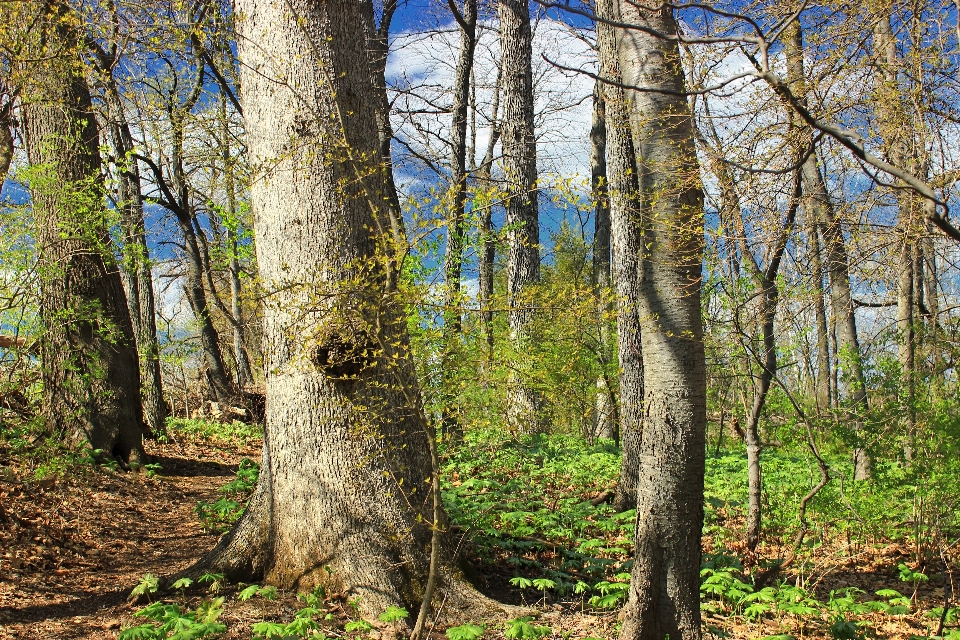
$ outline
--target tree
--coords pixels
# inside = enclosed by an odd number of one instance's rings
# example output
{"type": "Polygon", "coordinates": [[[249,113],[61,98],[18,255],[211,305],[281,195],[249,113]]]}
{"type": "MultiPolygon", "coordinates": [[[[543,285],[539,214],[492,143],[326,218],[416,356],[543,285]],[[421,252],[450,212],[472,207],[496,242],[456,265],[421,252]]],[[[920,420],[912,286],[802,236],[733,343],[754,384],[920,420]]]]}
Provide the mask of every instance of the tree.
{"type": "MultiPolygon", "coordinates": [[[[234,578],[307,589],[316,584],[356,597],[363,614],[374,617],[392,604],[416,610],[429,597],[431,577],[441,575],[437,559],[444,518],[439,502],[436,457],[408,352],[408,339],[397,294],[396,251],[387,208],[376,117],[376,88],[369,72],[363,35],[371,5],[342,0],[320,3],[296,0],[280,5],[262,0],[242,0],[237,8],[245,17],[239,26],[243,107],[251,163],[262,172],[251,183],[259,269],[267,294],[264,313],[266,416],[263,458],[258,486],[241,520],[191,572],[218,571],[234,578]]],[[[447,600],[465,606],[477,597],[444,570],[441,585],[447,600]]]]}
{"type": "Polygon", "coordinates": [[[30,164],[29,179],[37,228],[41,290],[43,408],[49,432],[86,443],[101,455],[134,465],[144,462],[142,439],[144,431],[137,357],[132,326],[108,231],[108,217],[99,152],[99,133],[77,45],[82,33],[78,17],[64,3],[57,2],[44,5],[32,46],[21,71],[27,84],[23,109],[25,135],[30,164]]]}
{"type": "MultiPolygon", "coordinates": [[[[500,22],[502,105],[503,114],[500,124],[506,197],[506,224],[508,228],[507,289],[509,316],[510,338],[521,359],[529,341],[535,303],[531,298],[531,288],[539,280],[540,272],[536,142],[534,127],[534,103],[531,61],[532,53],[532,37],[528,0],[498,0],[498,14],[500,22]]],[[[540,413],[543,401],[540,394],[524,376],[522,363],[518,363],[519,372],[512,377],[507,400],[507,420],[512,427],[531,434],[542,430],[540,413]]]]}
{"type": "Polygon", "coordinates": [[[141,390],[144,417],[153,435],[164,434],[167,409],[163,396],[151,261],[147,245],[139,164],[133,157],[135,145],[114,71],[120,60],[120,50],[114,38],[105,50],[94,38],[88,38],[88,44],[93,53],[93,77],[102,87],[106,124],[116,169],[116,204],[123,232],[123,257],[120,271],[139,355],[141,390]]]}
{"type": "Polygon", "coordinates": [[[625,0],[618,3],[620,21],[638,28],[617,30],[617,48],[621,75],[626,91],[642,201],[640,278],[637,302],[640,322],[643,359],[643,422],[640,436],[634,564],[621,634],[623,640],[660,640],[664,638],[698,640],[701,636],[699,599],[706,415],[706,375],[700,300],[703,241],[703,206],[690,112],[684,93],[684,76],[676,40],[677,26],[670,6],[648,9],[625,0]]]}
{"type": "Polygon", "coordinates": [[[609,326],[609,319],[612,310],[608,293],[610,285],[611,265],[611,225],[606,162],[606,111],[602,82],[597,80],[594,87],[592,121],[590,134],[591,144],[590,164],[592,197],[594,201],[594,237],[592,257],[592,281],[598,302],[598,360],[602,373],[597,377],[593,432],[594,437],[619,440],[619,428],[615,395],[613,391],[613,381],[609,375],[611,355],[611,340],[609,326]]]}
{"type": "Polygon", "coordinates": [[[640,437],[642,428],[643,388],[643,359],[640,318],[638,312],[642,249],[637,162],[630,125],[629,107],[621,81],[618,41],[622,35],[607,22],[619,22],[619,6],[612,0],[602,0],[598,5],[598,48],[605,106],[606,167],[610,213],[611,275],[616,295],[618,358],[620,368],[619,383],[619,424],[621,451],[621,472],[613,505],[622,512],[636,506],[636,494],[640,469],[640,437]]]}

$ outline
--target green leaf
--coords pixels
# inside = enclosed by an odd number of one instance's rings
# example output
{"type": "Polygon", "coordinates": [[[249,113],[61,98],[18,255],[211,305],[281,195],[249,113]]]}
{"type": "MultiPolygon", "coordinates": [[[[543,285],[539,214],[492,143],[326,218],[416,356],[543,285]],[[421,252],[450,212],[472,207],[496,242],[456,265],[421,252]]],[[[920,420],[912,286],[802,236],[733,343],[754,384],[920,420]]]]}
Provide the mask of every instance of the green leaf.
{"type": "Polygon", "coordinates": [[[484,634],[484,628],[480,626],[468,623],[460,626],[448,628],[446,631],[446,635],[449,640],[477,640],[484,634]]]}
{"type": "Polygon", "coordinates": [[[522,589],[532,586],[533,582],[525,577],[518,576],[510,579],[510,583],[522,589]]]}
{"type": "Polygon", "coordinates": [[[150,573],[146,573],[141,579],[139,583],[131,592],[132,595],[137,596],[153,594],[157,592],[159,584],[159,580],[150,573]]]}
{"type": "Polygon", "coordinates": [[[253,584],[240,591],[238,595],[238,599],[242,601],[246,601],[250,599],[255,596],[260,586],[253,584]]]}
{"type": "Polygon", "coordinates": [[[537,640],[551,633],[549,627],[530,624],[533,618],[528,616],[507,622],[504,636],[509,640],[537,640]]]}
{"type": "Polygon", "coordinates": [[[383,622],[390,623],[405,619],[409,616],[409,612],[404,608],[390,605],[385,611],[378,616],[378,619],[383,622]]]}
{"type": "Polygon", "coordinates": [[[183,590],[189,587],[193,584],[193,579],[186,577],[177,580],[172,584],[172,588],[178,590],[183,590]]]}
{"type": "Polygon", "coordinates": [[[358,620],[347,623],[344,628],[346,632],[353,632],[358,631],[364,633],[373,629],[373,625],[364,620],[358,620]]]}

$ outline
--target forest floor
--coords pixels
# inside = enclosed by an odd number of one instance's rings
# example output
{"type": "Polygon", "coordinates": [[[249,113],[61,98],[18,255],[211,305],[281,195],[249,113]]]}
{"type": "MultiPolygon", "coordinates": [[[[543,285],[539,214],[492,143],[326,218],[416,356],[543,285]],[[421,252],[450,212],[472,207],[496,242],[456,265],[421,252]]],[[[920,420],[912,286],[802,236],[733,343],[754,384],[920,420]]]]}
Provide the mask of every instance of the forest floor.
{"type": "MultiPolygon", "coordinates": [[[[149,621],[133,615],[144,606],[128,604],[127,597],[144,575],[169,576],[190,565],[216,544],[219,534],[197,513],[198,502],[213,503],[224,495],[220,488],[235,478],[242,459],[259,459],[259,440],[227,441],[179,438],[166,444],[149,443],[149,452],[158,467],[149,473],[128,473],[85,464],[35,482],[14,460],[4,460],[0,449],[0,480],[0,639],[116,638],[121,630],[149,621]]],[[[518,582],[519,574],[535,579],[550,567],[561,567],[570,556],[546,544],[529,543],[544,534],[527,532],[493,548],[478,544],[470,553],[481,589],[505,602],[530,605],[542,612],[530,627],[539,627],[547,638],[616,638],[617,606],[586,605],[588,595],[555,595],[518,582]]],[[[830,632],[831,615],[827,609],[804,611],[801,596],[792,610],[772,599],[767,616],[732,615],[721,592],[720,605],[705,611],[706,637],[766,638],[871,636],[902,639],[931,637],[938,621],[928,614],[943,601],[942,581],[935,578],[921,584],[911,606],[901,613],[861,611],[856,619],[866,623],[851,636],[830,632]]],[[[835,558],[829,568],[808,566],[807,574],[820,576],[809,592],[825,602],[830,591],[853,586],[869,595],[890,587],[912,594],[897,577],[897,564],[909,556],[909,549],[891,542],[849,552],[837,549],[822,556],[835,558]]],[[[228,627],[222,638],[251,638],[253,625],[267,621],[289,622],[305,605],[296,594],[281,592],[267,597],[239,598],[243,585],[224,585],[211,595],[169,596],[166,600],[189,611],[215,595],[226,599],[219,621],[228,627]]],[[[392,638],[391,625],[380,623],[379,628],[349,627],[354,616],[344,599],[326,599],[320,608],[326,616],[320,626],[328,636],[347,638],[392,638]]],[[[504,638],[503,623],[489,624],[485,638],[504,638]]],[[[735,540],[724,543],[724,553],[737,553],[735,540]]],[[[722,588],[733,594],[737,587],[729,579],[722,588]]],[[[464,487],[454,474],[450,491],[464,487]]],[[[581,503],[590,496],[576,495],[569,498],[581,503]]],[[[607,549],[626,558],[622,550],[607,549]]],[[[568,493],[574,485],[559,488],[568,493]]],[[[435,638],[446,637],[437,629],[435,638]]]]}

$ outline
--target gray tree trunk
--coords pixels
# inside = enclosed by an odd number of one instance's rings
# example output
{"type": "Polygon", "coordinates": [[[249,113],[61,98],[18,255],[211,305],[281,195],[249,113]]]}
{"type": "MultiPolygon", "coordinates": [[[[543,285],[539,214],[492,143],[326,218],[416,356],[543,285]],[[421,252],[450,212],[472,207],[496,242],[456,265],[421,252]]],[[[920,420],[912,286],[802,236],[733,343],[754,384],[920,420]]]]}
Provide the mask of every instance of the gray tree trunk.
{"type": "Polygon", "coordinates": [[[590,133],[591,149],[590,163],[592,197],[594,201],[594,236],[592,258],[592,279],[598,302],[598,323],[597,359],[601,372],[596,381],[596,397],[594,410],[593,437],[619,441],[619,433],[616,400],[614,393],[614,381],[609,374],[612,359],[611,346],[610,318],[612,310],[608,294],[611,270],[611,224],[606,163],[606,117],[602,82],[596,81],[594,86],[592,124],[590,133]]]}
{"type": "MultiPolygon", "coordinates": [[[[898,356],[901,372],[901,395],[903,399],[904,437],[903,451],[907,461],[913,458],[916,419],[915,404],[915,374],[916,344],[914,311],[918,300],[922,300],[922,288],[917,286],[918,280],[922,283],[922,272],[918,267],[921,210],[922,204],[912,193],[898,188],[895,192],[898,205],[898,217],[897,230],[901,240],[899,256],[899,275],[897,283],[897,312],[898,356]]],[[[876,108],[878,123],[886,154],[890,161],[915,173],[919,173],[919,163],[913,140],[914,122],[903,105],[898,76],[899,63],[890,16],[888,12],[881,17],[874,29],[875,56],[878,72],[875,82],[876,108]]]]}
{"type": "Polygon", "coordinates": [[[38,231],[40,287],[41,291],[43,408],[50,432],[88,445],[105,458],[114,457],[133,466],[144,461],[142,442],[144,431],[138,363],[133,330],[106,223],[105,196],[99,152],[99,136],[89,91],[76,48],[79,20],[66,5],[58,2],[46,6],[44,48],[34,47],[24,70],[33,81],[24,100],[24,128],[30,162],[36,172],[30,183],[38,231]]]}
{"type": "Polygon", "coordinates": [[[456,15],[461,32],[461,43],[454,80],[451,131],[451,155],[450,210],[447,221],[447,238],[444,260],[445,303],[442,370],[443,382],[443,431],[454,438],[461,430],[454,406],[456,396],[452,372],[462,331],[461,292],[462,267],[466,226],[465,206],[468,193],[467,174],[467,155],[468,113],[470,105],[470,93],[476,36],[477,7],[476,0],[465,0],[462,13],[456,15]]]}
{"type": "MultiPolygon", "coordinates": [[[[642,251],[642,236],[637,165],[630,125],[630,108],[622,88],[614,84],[605,84],[604,91],[606,126],[606,161],[611,227],[611,273],[617,299],[617,346],[620,369],[619,418],[621,453],[621,470],[613,506],[620,512],[636,507],[636,495],[640,469],[640,440],[643,416],[643,356],[641,340],[641,326],[638,309],[642,251]]],[[[604,78],[616,82],[621,82],[618,44],[619,32],[603,22],[597,24],[601,73],[604,78]]],[[[611,0],[602,0],[597,6],[600,17],[613,21],[619,21],[619,7],[611,0]]]]}
{"type": "Polygon", "coordinates": [[[507,292],[508,297],[510,337],[519,360],[508,385],[507,420],[510,427],[525,433],[536,433],[543,430],[541,393],[533,386],[529,373],[530,365],[526,355],[533,337],[531,333],[536,303],[531,297],[531,286],[539,282],[540,270],[536,142],[534,128],[534,102],[531,60],[532,56],[532,36],[528,0],[497,0],[501,48],[503,117],[500,125],[502,142],[506,198],[506,223],[508,227],[507,292]]]}
{"type": "MultiPolygon", "coordinates": [[[[231,307],[234,357],[237,368],[237,382],[241,389],[247,388],[255,383],[245,343],[243,330],[244,324],[241,301],[242,295],[242,285],[240,277],[240,265],[238,256],[239,246],[235,228],[231,225],[227,229],[227,238],[229,257],[228,267],[230,279],[231,307]]],[[[223,163],[224,181],[227,200],[227,214],[232,220],[236,220],[236,189],[234,165],[231,150],[229,125],[226,109],[226,96],[221,93],[219,118],[221,118],[221,158],[223,163]]]]}
{"type": "MultiPolygon", "coordinates": [[[[480,313],[486,343],[488,367],[493,361],[494,348],[493,315],[492,309],[494,289],[494,269],[496,254],[496,243],[492,220],[492,203],[488,203],[480,212],[480,226],[481,244],[478,254],[479,301],[480,313]]],[[[491,173],[496,145],[500,138],[499,113],[502,65],[495,80],[490,129],[485,155],[475,173],[478,185],[487,189],[493,188],[491,173]]]]}
{"type": "Polygon", "coordinates": [[[12,98],[0,105],[0,193],[1,193],[12,161],[14,150],[14,143],[12,131],[12,111],[13,103],[12,98]]]}
{"type": "MultiPolygon", "coordinates": [[[[264,0],[241,0],[236,9],[248,17],[240,23],[241,84],[249,152],[253,166],[270,166],[269,179],[255,178],[251,186],[260,273],[268,295],[264,311],[266,419],[263,463],[258,486],[244,516],[193,572],[216,570],[240,580],[262,579],[271,584],[303,590],[317,584],[358,599],[364,616],[374,617],[392,604],[416,611],[423,599],[430,565],[431,521],[443,526],[443,514],[431,507],[431,478],[435,470],[418,388],[411,363],[401,305],[389,283],[391,228],[383,197],[386,186],[380,166],[379,137],[374,115],[376,87],[369,73],[362,28],[371,6],[345,0],[322,2],[293,0],[282,5],[264,0]]],[[[457,582],[446,576],[441,589],[449,607],[471,606],[458,595],[457,582]]]]}
{"type": "MultiPolygon", "coordinates": [[[[700,577],[706,414],[706,375],[700,300],[703,244],[703,202],[690,113],[684,92],[684,78],[677,43],[640,30],[625,30],[619,34],[618,49],[623,84],[647,90],[626,90],[639,172],[643,214],[641,246],[645,252],[641,263],[638,305],[644,361],[643,374],[644,407],[641,437],[634,560],[629,597],[624,609],[621,640],[701,640],[700,577]]],[[[647,10],[626,0],[619,1],[621,20],[670,37],[677,35],[677,27],[670,7],[647,10]]]]}
{"type": "MultiPolygon", "coordinates": [[[[802,165],[803,187],[810,210],[821,225],[826,255],[826,265],[830,278],[831,305],[837,337],[836,353],[839,365],[842,369],[851,421],[858,440],[862,431],[861,416],[868,409],[868,400],[850,283],[849,260],[840,219],[837,217],[819,166],[817,150],[813,149],[802,165]]],[[[854,478],[860,480],[868,479],[871,474],[871,464],[869,456],[861,441],[853,446],[854,478]]],[[[812,144],[813,137],[809,127],[803,127],[803,144],[812,144]]],[[[798,51],[802,52],[802,32],[798,24],[797,29],[796,44],[798,51]]],[[[802,57],[797,64],[802,72],[802,57]]]]}
{"type": "Polygon", "coordinates": [[[155,302],[150,257],[147,245],[139,164],[132,156],[135,146],[120,94],[112,72],[115,61],[101,49],[96,53],[99,66],[98,80],[102,82],[104,99],[107,109],[107,124],[118,170],[118,189],[117,208],[120,214],[124,238],[121,274],[138,351],[144,418],[154,436],[165,433],[167,406],[164,400],[160,364],[160,350],[157,336],[155,302]]]}

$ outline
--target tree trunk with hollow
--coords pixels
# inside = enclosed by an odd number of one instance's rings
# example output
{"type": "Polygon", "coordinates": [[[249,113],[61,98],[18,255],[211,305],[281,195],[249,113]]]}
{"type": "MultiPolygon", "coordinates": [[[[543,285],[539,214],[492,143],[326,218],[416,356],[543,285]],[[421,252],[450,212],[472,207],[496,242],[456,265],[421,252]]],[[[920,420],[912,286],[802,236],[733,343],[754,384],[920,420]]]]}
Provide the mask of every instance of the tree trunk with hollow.
{"type": "MultiPolygon", "coordinates": [[[[401,306],[391,285],[391,233],[374,110],[376,91],[365,60],[363,27],[367,5],[343,0],[320,3],[297,0],[281,5],[263,0],[242,0],[236,8],[246,16],[240,25],[241,82],[249,152],[254,166],[270,166],[270,172],[252,180],[251,192],[257,238],[258,264],[265,289],[264,330],[266,413],[264,452],[259,483],[244,515],[214,550],[191,571],[219,570],[234,579],[257,580],[302,591],[316,585],[357,598],[365,617],[374,617],[393,604],[414,612],[420,607],[428,577],[432,522],[442,526],[445,518],[431,507],[432,462],[424,415],[409,353],[401,306]]],[[[459,583],[445,570],[439,593],[461,606],[459,583]]]]}

